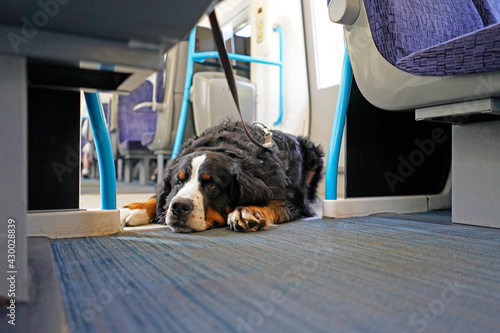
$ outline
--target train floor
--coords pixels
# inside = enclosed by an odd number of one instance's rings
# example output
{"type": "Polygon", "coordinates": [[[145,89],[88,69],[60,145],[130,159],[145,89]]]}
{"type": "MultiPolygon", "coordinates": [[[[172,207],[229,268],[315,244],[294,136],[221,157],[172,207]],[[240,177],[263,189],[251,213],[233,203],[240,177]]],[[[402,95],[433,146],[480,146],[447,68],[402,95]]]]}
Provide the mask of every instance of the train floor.
{"type": "Polygon", "coordinates": [[[387,214],[341,219],[315,217],[284,224],[256,233],[237,233],[221,228],[199,233],[177,234],[165,229],[129,229],[111,236],[50,240],[33,238],[29,241],[43,248],[29,263],[36,270],[41,270],[38,288],[42,291],[37,309],[26,307],[23,332],[69,332],[397,332],[500,332],[500,230],[452,224],[450,210],[414,214],[387,214]],[[54,291],[50,296],[43,296],[44,288],[54,291]],[[44,250],[51,260],[39,258],[44,250]]]}

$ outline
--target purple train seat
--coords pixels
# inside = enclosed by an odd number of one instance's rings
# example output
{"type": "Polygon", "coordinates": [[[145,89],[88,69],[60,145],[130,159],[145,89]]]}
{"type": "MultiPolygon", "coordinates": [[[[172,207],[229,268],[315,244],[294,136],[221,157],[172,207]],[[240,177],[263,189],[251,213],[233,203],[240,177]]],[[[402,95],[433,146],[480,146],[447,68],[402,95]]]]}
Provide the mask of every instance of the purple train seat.
{"type": "Polygon", "coordinates": [[[150,81],[146,81],[128,95],[119,96],[118,106],[119,146],[124,156],[128,151],[137,150],[148,150],[141,142],[144,133],[154,132],[156,127],[156,115],[150,106],[137,107],[144,103],[152,100],[153,85],[150,81]]]}
{"type": "MultiPolygon", "coordinates": [[[[342,17],[354,18],[344,26],[345,34],[354,76],[359,87],[366,99],[379,108],[387,110],[407,110],[423,108],[432,106],[500,96],[500,0],[347,0],[346,12],[354,11],[342,17]],[[486,85],[482,84],[485,73],[489,75],[489,80],[497,83],[486,85]]],[[[337,0],[330,0],[331,8],[337,0]]]]}
{"type": "Polygon", "coordinates": [[[484,26],[488,26],[500,22],[500,2],[497,0],[472,0],[483,22],[484,26]]]}
{"type": "Polygon", "coordinates": [[[440,76],[457,75],[495,71],[500,69],[500,25],[496,23],[497,13],[493,11],[496,7],[487,7],[488,3],[475,1],[480,7],[484,17],[480,15],[474,3],[469,0],[441,1],[426,0],[412,1],[376,1],[370,0],[365,2],[368,18],[373,36],[378,49],[385,59],[398,68],[407,72],[418,75],[440,76]],[[425,15],[415,15],[422,12],[425,15]],[[489,24],[486,28],[484,22],[489,24]]]}
{"type": "MultiPolygon", "coordinates": [[[[414,120],[423,120],[445,124],[451,128],[451,172],[443,191],[436,197],[395,198],[390,197],[366,203],[378,208],[389,201],[391,209],[399,205],[398,200],[413,209],[417,200],[423,199],[422,206],[428,209],[444,208],[451,203],[453,222],[500,228],[497,205],[500,194],[500,0],[329,0],[329,13],[332,21],[343,24],[346,42],[357,92],[375,108],[403,113],[414,112],[414,120]]],[[[332,217],[338,209],[364,211],[359,201],[355,206],[334,204],[326,209],[332,217]]],[[[394,123],[393,132],[403,125],[394,123]]],[[[394,112],[388,118],[395,118],[394,112]]]]}
{"type": "MultiPolygon", "coordinates": [[[[152,94],[150,102],[146,102],[142,104],[144,108],[149,107],[152,111],[158,109],[158,105],[161,105],[164,101],[165,91],[164,93],[165,71],[164,65],[161,70],[156,73],[156,78],[155,83],[152,87],[152,94]]],[[[155,111],[156,118],[155,116],[154,120],[155,122],[154,126],[150,126],[151,130],[146,131],[142,134],[141,139],[141,146],[146,147],[153,142],[156,133],[157,121],[157,115],[155,111]]]]}
{"type": "Polygon", "coordinates": [[[156,130],[156,121],[157,115],[152,109],[150,104],[153,98],[153,84],[147,80],[128,95],[118,95],[117,118],[118,153],[125,158],[125,182],[131,182],[131,160],[139,159],[141,168],[139,178],[140,184],[147,184],[149,176],[149,161],[154,158],[154,153],[147,148],[142,142],[144,136],[156,130]]]}

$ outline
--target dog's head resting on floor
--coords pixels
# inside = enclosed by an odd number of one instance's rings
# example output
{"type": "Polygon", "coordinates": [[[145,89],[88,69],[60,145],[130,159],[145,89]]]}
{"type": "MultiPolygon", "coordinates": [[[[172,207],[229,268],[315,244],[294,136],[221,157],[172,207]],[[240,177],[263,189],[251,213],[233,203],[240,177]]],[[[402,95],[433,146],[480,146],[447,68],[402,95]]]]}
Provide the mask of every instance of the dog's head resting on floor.
{"type": "Polygon", "coordinates": [[[212,228],[226,226],[227,217],[237,206],[250,204],[257,205],[267,204],[273,195],[271,189],[258,176],[260,166],[252,165],[253,162],[233,151],[225,149],[215,150],[208,149],[204,151],[199,151],[184,155],[172,161],[167,167],[164,182],[157,192],[157,200],[156,217],[158,223],[168,225],[174,232],[183,232],[202,231],[212,228]],[[255,172],[248,172],[249,168],[255,172]]]}

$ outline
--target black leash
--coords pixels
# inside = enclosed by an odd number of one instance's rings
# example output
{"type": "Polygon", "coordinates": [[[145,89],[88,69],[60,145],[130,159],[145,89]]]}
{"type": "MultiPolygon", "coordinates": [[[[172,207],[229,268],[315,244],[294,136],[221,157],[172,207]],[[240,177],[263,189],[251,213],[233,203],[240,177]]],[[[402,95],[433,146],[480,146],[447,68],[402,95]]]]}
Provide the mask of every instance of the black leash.
{"type": "Polygon", "coordinates": [[[259,143],[251,134],[248,130],[243,119],[239,102],[238,94],[233,73],[233,68],[229,60],[218,22],[216,17],[215,10],[209,15],[210,22],[212,27],[212,33],[219,55],[221,64],[223,68],[232,96],[239,114],[244,131],[252,143],[263,149],[269,149],[272,145],[271,139],[273,134],[267,129],[267,127],[259,123],[261,128],[264,132],[265,138],[265,143],[263,144],[259,143]]]}

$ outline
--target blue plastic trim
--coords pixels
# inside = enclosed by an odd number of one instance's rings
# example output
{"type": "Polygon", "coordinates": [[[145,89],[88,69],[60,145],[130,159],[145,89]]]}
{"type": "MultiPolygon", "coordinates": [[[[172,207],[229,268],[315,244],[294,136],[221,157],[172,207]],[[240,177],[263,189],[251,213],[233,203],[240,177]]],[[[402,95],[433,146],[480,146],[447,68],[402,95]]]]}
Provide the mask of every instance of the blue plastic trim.
{"type": "Polygon", "coordinates": [[[114,161],[111,143],[104,119],[104,112],[100,98],[98,93],[84,93],[89,115],[89,119],[94,138],[100,174],[101,200],[102,209],[108,210],[111,209],[116,209],[116,177],[114,161]]]}
{"type": "Polygon", "coordinates": [[[115,67],[114,65],[104,64],[99,64],[99,69],[101,70],[110,71],[114,71],[115,67]]]}
{"type": "Polygon", "coordinates": [[[348,105],[352,79],[352,69],[347,47],[346,45],[342,70],[341,79],[335,112],[329,149],[326,171],[325,188],[325,200],[337,200],[337,183],[339,158],[343,132],[348,105]]]}
{"type": "MultiPolygon", "coordinates": [[[[196,26],[191,32],[189,38],[186,73],[183,97],[176,135],[172,152],[171,159],[175,159],[179,152],[183,137],[187,116],[189,101],[189,91],[192,83],[193,67],[193,62],[203,62],[209,58],[219,58],[219,54],[215,51],[203,52],[195,52],[196,34],[196,26]]],[[[283,30],[278,26],[273,30],[279,32],[280,38],[280,61],[273,61],[232,53],[228,53],[228,57],[231,59],[246,62],[252,62],[278,66],[280,67],[280,112],[278,120],[273,125],[278,125],[282,120],[284,111],[284,96],[283,51],[283,30]]]]}

